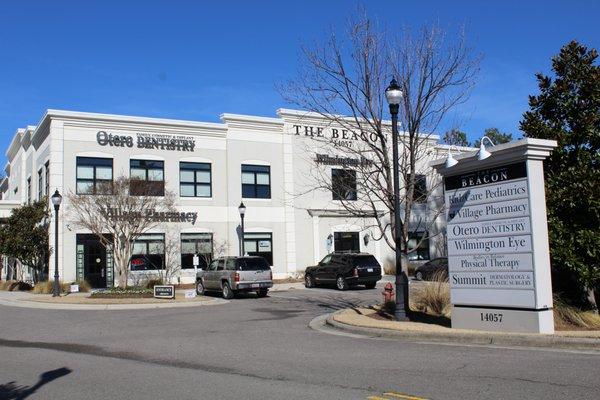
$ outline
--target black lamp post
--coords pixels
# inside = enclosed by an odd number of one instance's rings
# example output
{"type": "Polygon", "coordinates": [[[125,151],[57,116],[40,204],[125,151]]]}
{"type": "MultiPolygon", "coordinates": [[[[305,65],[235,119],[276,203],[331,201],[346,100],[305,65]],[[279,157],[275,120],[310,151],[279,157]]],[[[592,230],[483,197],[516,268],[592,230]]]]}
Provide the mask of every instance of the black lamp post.
{"type": "Polygon", "coordinates": [[[51,200],[54,206],[55,214],[55,244],[54,248],[55,258],[55,269],[54,274],[53,293],[53,297],[57,297],[60,296],[59,278],[58,263],[58,229],[59,225],[58,221],[59,215],[59,210],[62,199],[62,197],[57,189],[54,194],[51,196],[51,200]]]}
{"type": "Polygon", "coordinates": [[[403,94],[394,78],[384,92],[389,105],[392,121],[393,172],[394,208],[394,227],[396,268],[395,283],[396,294],[395,303],[396,301],[395,314],[396,320],[400,321],[404,321],[408,320],[407,314],[408,306],[408,281],[407,276],[402,267],[402,256],[401,241],[403,229],[400,214],[399,174],[398,135],[398,114],[400,101],[403,94]]]}
{"type": "Polygon", "coordinates": [[[244,218],[246,210],[246,206],[241,202],[238,208],[240,214],[241,220],[241,254],[239,255],[244,256],[245,254],[245,249],[244,236],[245,232],[244,223],[244,218]]]}

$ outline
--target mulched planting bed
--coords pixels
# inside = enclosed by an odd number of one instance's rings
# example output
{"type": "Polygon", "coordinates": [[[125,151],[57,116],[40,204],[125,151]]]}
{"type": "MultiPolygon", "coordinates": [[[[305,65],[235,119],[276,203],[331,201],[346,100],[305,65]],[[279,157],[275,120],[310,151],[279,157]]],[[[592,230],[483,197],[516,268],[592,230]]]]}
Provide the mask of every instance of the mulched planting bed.
{"type": "Polygon", "coordinates": [[[153,291],[150,289],[139,289],[129,290],[117,289],[115,290],[110,290],[94,292],[91,293],[90,298],[105,298],[110,299],[133,298],[153,298],[153,291]]]}

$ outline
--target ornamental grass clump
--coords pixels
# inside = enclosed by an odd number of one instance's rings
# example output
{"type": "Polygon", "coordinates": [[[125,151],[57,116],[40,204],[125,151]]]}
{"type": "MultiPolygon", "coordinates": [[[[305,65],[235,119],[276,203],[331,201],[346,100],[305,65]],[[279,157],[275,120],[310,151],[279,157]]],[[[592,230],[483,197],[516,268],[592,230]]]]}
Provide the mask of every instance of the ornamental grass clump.
{"type": "Polygon", "coordinates": [[[556,295],[554,297],[554,308],[555,326],[559,329],[569,329],[569,327],[575,327],[585,329],[596,330],[600,330],[600,315],[592,311],[583,311],[566,303],[563,299],[556,295]]]}
{"type": "MultiPolygon", "coordinates": [[[[53,292],[54,281],[45,281],[43,282],[38,282],[33,288],[33,294],[52,294],[53,292]]],[[[82,281],[78,281],[73,283],[79,285],[79,292],[88,292],[92,289],[90,285],[86,280],[82,281]]],[[[70,287],[72,283],[68,283],[60,282],[60,293],[70,293],[70,287]]]]}
{"type": "Polygon", "coordinates": [[[434,316],[444,316],[449,317],[451,308],[450,305],[450,293],[448,279],[445,273],[441,272],[433,275],[431,282],[425,282],[423,288],[415,292],[412,296],[413,300],[412,309],[434,316]]]}

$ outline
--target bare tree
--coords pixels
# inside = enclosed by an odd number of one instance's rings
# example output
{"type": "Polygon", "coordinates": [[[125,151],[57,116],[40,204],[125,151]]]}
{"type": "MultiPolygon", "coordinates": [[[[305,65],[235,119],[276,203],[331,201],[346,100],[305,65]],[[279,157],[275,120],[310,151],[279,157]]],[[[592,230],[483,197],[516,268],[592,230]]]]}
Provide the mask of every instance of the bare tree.
{"type": "Polygon", "coordinates": [[[70,204],[70,213],[67,217],[74,226],[88,230],[97,237],[108,252],[112,252],[119,286],[124,288],[128,286],[129,265],[132,254],[134,241],[141,235],[156,227],[163,221],[176,221],[184,217],[173,208],[175,195],[164,190],[164,196],[154,195],[158,185],[148,186],[148,182],[130,179],[126,177],[120,177],[112,182],[99,184],[94,190],[94,194],[79,194],[69,193],[67,199],[70,204]]]}
{"type": "Polygon", "coordinates": [[[206,251],[199,254],[199,257],[201,257],[207,267],[211,263],[213,259],[220,257],[228,253],[228,244],[226,240],[216,240],[212,238],[210,252],[206,251]]]}
{"type": "Polygon", "coordinates": [[[163,253],[163,263],[162,268],[155,269],[146,274],[144,274],[146,279],[151,279],[160,280],[164,284],[168,284],[172,283],[173,279],[181,270],[181,252],[179,236],[179,231],[173,229],[165,226],[163,230],[165,233],[165,237],[163,253]]]}
{"type": "Polygon", "coordinates": [[[395,250],[394,225],[394,212],[401,212],[404,223],[401,241],[405,255],[415,250],[425,239],[443,207],[437,186],[439,181],[427,166],[427,161],[437,155],[433,152],[431,132],[435,132],[443,118],[452,108],[466,100],[479,67],[479,59],[466,47],[463,34],[449,43],[438,26],[425,27],[414,37],[407,28],[394,37],[388,36],[384,30],[378,29],[368,17],[364,17],[350,22],[347,37],[339,38],[333,33],[324,44],[302,49],[303,59],[301,70],[296,78],[279,87],[279,91],[288,102],[318,115],[330,129],[337,129],[336,141],[325,135],[312,135],[307,145],[313,153],[320,148],[327,154],[336,154],[333,160],[322,159],[321,164],[340,165],[355,171],[355,177],[344,177],[334,180],[326,168],[313,169],[301,195],[321,189],[333,192],[347,213],[357,218],[371,217],[377,234],[372,235],[378,240],[383,238],[391,249],[395,250]],[[403,92],[399,115],[403,131],[399,134],[401,186],[401,210],[394,210],[391,124],[383,118],[389,113],[384,93],[392,77],[396,78],[403,92]],[[428,209],[426,218],[413,219],[413,209],[416,204],[428,209]],[[411,230],[426,233],[409,248],[409,234],[411,230]],[[422,175],[430,175],[427,186],[423,186],[422,175]]]}

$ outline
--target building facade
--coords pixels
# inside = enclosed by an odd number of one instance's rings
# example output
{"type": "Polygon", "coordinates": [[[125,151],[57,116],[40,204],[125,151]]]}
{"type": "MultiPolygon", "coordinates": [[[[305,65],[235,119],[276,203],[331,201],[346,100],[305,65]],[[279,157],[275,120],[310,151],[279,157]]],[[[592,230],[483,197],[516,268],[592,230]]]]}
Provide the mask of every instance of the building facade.
{"type": "MultiPolygon", "coordinates": [[[[0,217],[6,217],[12,208],[51,195],[57,189],[63,196],[58,233],[59,274],[64,282],[86,279],[95,287],[109,287],[116,284],[111,255],[90,232],[76,228],[66,194],[72,193],[93,195],[94,187],[121,176],[143,180],[154,195],[161,196],[167,191],[175,194],[178,218],[169,218],[136,241],[131,266],[133,276],[147,276],[164,263],[165,247],[177,246],[181,268],[175,279],[181,282],[194,281],[193,256],[198,253],[201,265],[214,256],[239,254],[241,250],[239,205],[242,201],[247,208],[245,216],[244,245],[247,254],[264,256],[271,264],[275,278],[294,276],[333,251],[358,251],[372,253],[384,267],[393,261],[393,252],[374,230],[375,223],[368,210],[361,216],[349,213],[336,194],[315,185],[314,172],[346,183],[354,161],[353,156],[335,152],[336,141],[361,141],[360,136],[327,122],[319,115],[295,110],[279,109],[276,118],[223,114],[220,123],[210,123],[52,110],[48,110],[38,125],[18,130],[7,151],[6,177],[1,184],[0,217]],[[323,150],[321,137],[332,142],[332,150],[323,150]]],[[[437,195],[414,206],[414,235],[419,236],[423,220],[428,220],[429,237],[410,257],[413,261],[423,261],[443,254],[443,233],[445,224],[437,195]]],[[[421,161],[424,187],[432,187],[439,179],[428,166],[428,162],[445,154],[447,147],[437,144],[438,136],[431,135],[423,139],[428,153],[421,161]]],[[[54,224],[49,224],[51,243],[55,242],[54,224]]],[[[55,268],[52,255],[49,268],[55,268]]]]}

